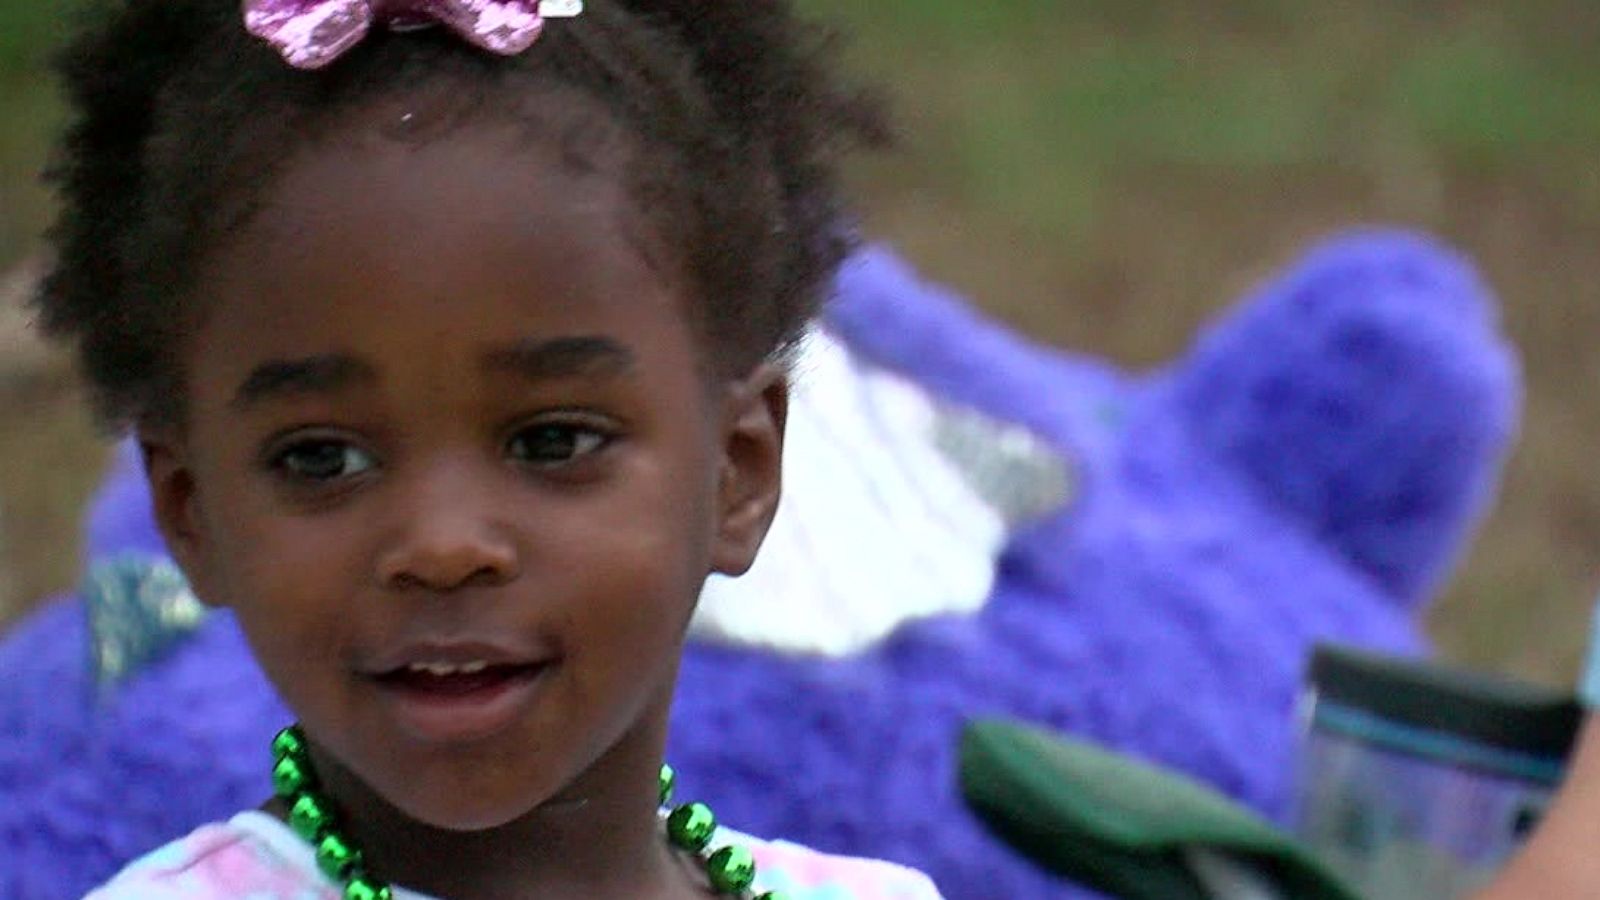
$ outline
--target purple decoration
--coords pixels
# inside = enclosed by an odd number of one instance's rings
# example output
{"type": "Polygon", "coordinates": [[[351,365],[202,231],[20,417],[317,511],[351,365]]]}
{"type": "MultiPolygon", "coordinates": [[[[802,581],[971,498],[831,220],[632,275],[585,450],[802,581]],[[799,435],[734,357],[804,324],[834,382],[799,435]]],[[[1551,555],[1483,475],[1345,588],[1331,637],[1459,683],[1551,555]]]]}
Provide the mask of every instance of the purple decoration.
{"type": "MultiPolygon", "coordinates": [[[[1327,244],[1211,326],[1188,357],[1147,377],[1130,377],[1101,362],[1035,346],[987,320],[881,248],[862,253],[842,274],[828,324],[860,354],[906,373],[936,393],[1030,428],[1073,459],[1080,484],[1073,506],[1012,539],[990,604],[976,616],[921,620],[859,657],[802,660],[699,644],[685,657],[671,751],[684,791],[711,803],[731,826],[829,849],[894,859],[927,870],[952,900],[1015,900],[1086,895],[1035,868],[990,837],[960,803],[954,770],[958,729],[972,716],[1019,717],[1197,777],[1270,816],[1283,814],[1293,766],[1293,705],[1312,644],[1326,640],[1403,653],[1424,650],[1416,618],[1488,503],[1515,426],[1519,393],[1516,363],[1496,325],[1493,300],[1464,259],[1433,242],[1405,234],[1367,231],[1327,244]]],[[[39,610],[0,643],[0,897],[45,900],[78,897],[128,859],[205,821],[256,805],[269,791],[263,748],[288,715],[257,671],[230,616],[217,614],[188,642],[96,705],[81,600],[69,597],[39,610]]],[[[90,516],[91,558],[159,547],[135,459],[125,454],[90,516]]]]}
{"type": "Polygon", "coordinates": [[[250,33],[270,43],[292,67],[315,70],[331,63],[362,40],[376,23],[400,31],[436,23],[449,27],[467,41],[494,54],[515,55],[527,50],[541,34],[540,0],[244,0],[244,21],[250,33]]]}

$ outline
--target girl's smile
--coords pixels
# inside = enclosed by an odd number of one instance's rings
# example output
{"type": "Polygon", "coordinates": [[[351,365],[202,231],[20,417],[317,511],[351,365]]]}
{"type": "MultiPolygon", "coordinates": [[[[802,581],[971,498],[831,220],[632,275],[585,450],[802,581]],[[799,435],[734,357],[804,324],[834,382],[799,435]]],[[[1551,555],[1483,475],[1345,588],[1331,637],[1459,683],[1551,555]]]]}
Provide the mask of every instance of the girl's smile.
{"type": "MultiPolygon", "coordinates": [[[[391,666],[385,663],[358,671],[374,682],[399,727],[416,740],[443,743],[486,739],[512,724],[537,699],[539,690],[553,678],[561,660],[552,650],[523,649],[490,642],[478,642],[469,638],[432,639],[402,646],[389,655],[402,661],[391,666]]],[[[488,639],[504,641],[504,635],[488,639]]]]}

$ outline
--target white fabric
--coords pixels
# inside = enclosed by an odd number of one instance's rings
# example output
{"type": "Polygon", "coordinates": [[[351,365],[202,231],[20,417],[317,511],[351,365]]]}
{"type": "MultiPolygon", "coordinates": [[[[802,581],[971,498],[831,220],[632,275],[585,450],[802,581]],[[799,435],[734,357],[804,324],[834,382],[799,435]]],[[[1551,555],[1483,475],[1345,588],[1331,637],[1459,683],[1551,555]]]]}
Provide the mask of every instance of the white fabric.
{"type": "MultiPolygon", "coordinates": [[[[816,330],[801,349],[791,401],[784,469],[784,493],[774,525],[751,572],[737,580],[714,576],[705,588],[691,634],[695,638],[796,654],[847,655],[867,649],[908,621],[941,614],[971,614],[981,609],[994,584],[995,562],[1007,539],[1008,523],[1000,506],[979,494],[973,478],[939,444],[952,414],[916,384],[895,373],[861,361],[827,333],[816,330]]],[[[1039,443],[1017,427],[988,421],[996,446],[1016,451],[1019,436],[1030,449],[1039,443]]],[[[1036,457],[1023,462],[1038,468],[1036,457]]]]}

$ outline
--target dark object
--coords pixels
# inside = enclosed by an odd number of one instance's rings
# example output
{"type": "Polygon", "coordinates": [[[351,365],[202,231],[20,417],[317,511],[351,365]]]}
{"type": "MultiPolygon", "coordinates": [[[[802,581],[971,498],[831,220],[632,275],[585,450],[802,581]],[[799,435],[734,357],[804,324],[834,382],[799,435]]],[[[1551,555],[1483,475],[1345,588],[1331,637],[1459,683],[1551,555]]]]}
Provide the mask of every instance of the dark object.
{"type": "Polygon", "coordinates": [[[1283,896],[1302,900],[1352,900],[1356,897],[1292,838],[1220,794],[1187,778],[1040,730],[999,720],[969,724],[962,737],[960,771],[965,799],[991,829],[1036,863],[1069,879],[1120,898],[1135,900],[1208,900],[1212,895],[1193,865],[1194,851],[1208,851],[1248,865],[1283,896]]]}
{"type": "Polygon", "coordinates": [[[1351,737],[1392,750],[1465,768],[1552,785],[1558,781],[1582,721],[1582,708],[1570,694],[1468,670],[1339,647],[1321,646],[1314,653],[1308,678],[1313,693],[1312,728],[1317,731],[1351,737]]]}

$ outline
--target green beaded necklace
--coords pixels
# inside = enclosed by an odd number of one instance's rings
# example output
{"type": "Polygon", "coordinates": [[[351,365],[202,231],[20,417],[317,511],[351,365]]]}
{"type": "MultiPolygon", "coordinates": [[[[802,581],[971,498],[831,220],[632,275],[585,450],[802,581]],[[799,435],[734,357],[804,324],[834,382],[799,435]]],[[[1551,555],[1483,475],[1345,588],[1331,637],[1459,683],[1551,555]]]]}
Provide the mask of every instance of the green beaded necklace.
{"type": "MultiPolygon", "coordinates": [[[[361,851],[342,831],[333,805],[319,790],[308,753],[306,739],[299,726],[291,726],[278,732],[272,743],[274,762],[272,777],[275,795],[289,806],[289,823],[292,829],[315,848],[317,864],[325,875],[342,885],[344,900],[393,900],[391,886],[367,873],[361,851]]],[[[716,817],[704,803],[687,803],[665,812],[675,785],[675,772],[665,764],[660,771],[660,800],[668,839],[678,849],[697,858],[716,894],[741,900],[788,900],[783,892],[771,891],[756,895],[751,892],[757,866],[749,850],[733,844],[710,850],[717,827],[716,817]]]]}

